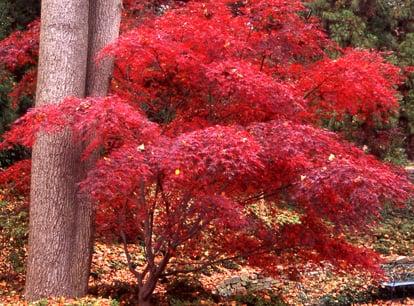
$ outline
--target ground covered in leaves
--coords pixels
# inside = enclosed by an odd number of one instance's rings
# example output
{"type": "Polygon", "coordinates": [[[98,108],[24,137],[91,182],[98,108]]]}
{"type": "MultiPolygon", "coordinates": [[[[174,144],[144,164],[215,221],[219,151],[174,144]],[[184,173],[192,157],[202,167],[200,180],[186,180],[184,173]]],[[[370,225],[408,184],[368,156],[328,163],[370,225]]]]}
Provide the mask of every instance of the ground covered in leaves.
{"type": "MultiPolygon", "coordinates": [[[[156,290],[155,305],[330,305],[414,305],[414,298],[407,292],[395,296],[382,290],[380,285],[383,280],[375,280],[357,270],[352,273],[336,273],[327,262],[319,266],[309,264],[297,275],[288,277],[289,273],[280,273],[287,276],[269,281],[267,289],[251,286],[261,279],[262,272],[230,262],[225,262],[191,277],[162,280],[156,290]],[[232,280],[241,281],[247,280],[248,285],[242,288],[241,294],[225,297],[218,295],[227,287],[231,289],[234,285],[232,280]]],[[[0,305],[27,305],[22,298],[24,279],[25,242],[27,238],[27,207],[23,199],[15,198],[11,202],[4,193],[0,193],[0,305]]],[[[135,296],[134,279],[128,270],[122,245],[116,242],[106,243],[97,240],[94,249],[93,263],[89,297],[77,301],[60,299],[39,301],[38,305],[134,305],[135,296]]],[[[414,215],[409,208],[397,211],[388,210],[384,212],[384,220],[373,233],[364,237],[350,237],[356,244],[370,246],[382,254],[386,262],[384,269],[388,275],[389,280],[395,279],[414,278],[414,215]]],[[[129,245],[130,250],[138,263],[143,261],[137,246],[129,245]]]]}

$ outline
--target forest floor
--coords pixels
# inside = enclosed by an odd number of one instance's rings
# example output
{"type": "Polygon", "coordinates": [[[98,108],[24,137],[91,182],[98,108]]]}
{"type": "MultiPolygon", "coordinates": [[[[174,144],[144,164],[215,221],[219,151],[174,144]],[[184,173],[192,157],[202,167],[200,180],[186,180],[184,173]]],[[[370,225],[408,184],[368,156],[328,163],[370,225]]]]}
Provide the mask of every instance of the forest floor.
{"type": "MultiPolygon", "coordinates": [[[[359,270],[347,273],[338,273],[328,264],[306,266],[293,280],[287,277],[281,277],[275,280],[267,290],[255,291],[247,291],[243,294],[226,298],[219,296],[217,289],[234,277],[246,275],[256,275],[261,273],[248,267],[228,262],[191,277],[181,278],[160,283],[156,290],[155,305],[326,305],[414,305],[414,292],[386,293],[381,289],[381,280],[376,280],[359,270]]],[[[122,245],[115,243],[105,243],[97,241],[94,248],[93,262],[89,296],[81,300],[58,300],[40,301],[36,305],[134,305],[134,279],[128,270],[122,245]]],[[[27,211],[24,207],[23,201],[11,204],[6,201],[2,201],[0,192],[0,305],[27,305],[21,297],[24,284],[24,272],[25,242],[27,223],[27,211]]],[[[411,210],[386,211],[383,221],[372,234],[361,237],[350,238],[354,243],[370,247],[381,253],[385,262],[393,263],[384,267],[389,275],[399,278],[409,277],[414,279],[414,215],[411,210]]],[[[131,253],[139,254],[136,246],[129,245],[131,253]]]]}

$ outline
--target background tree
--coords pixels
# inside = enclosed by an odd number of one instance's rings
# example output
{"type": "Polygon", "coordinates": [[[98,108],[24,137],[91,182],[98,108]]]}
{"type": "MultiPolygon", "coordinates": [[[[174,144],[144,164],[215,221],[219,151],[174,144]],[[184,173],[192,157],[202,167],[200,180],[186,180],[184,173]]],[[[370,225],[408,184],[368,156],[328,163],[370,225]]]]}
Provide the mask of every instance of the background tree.
{"type": "MultiPolygon", "coordinates": [[[[29,235],[29,252],[26,283],[26,296],[30,301],[50,296],[80,296],[86,293],[91,256],[92,226],[92,208],[88,200],[77,198],[77,184],[82,178],[85,172],[84,166],[80,162],[81,143],[74,142],[69,131],[64,131],[58,135],[51,135],[40,134],[33,149],[32,160],[32,178],[29,235]]],[[[44,0],[42,4],[42,16],[40,40],[39,65],[37,75],[36,106],[60,102],[65,96],[75,96],[82,97],[86,94],[105,95],[110,71],[109,62],[100,67],[105,69],[98,74],[92,64],[87,63],[95,58],[97,49],[114,39],[119,27],[120,6],[118,1],[52,1],[44,0]]]]}
{"type": "MultiPolygon", "coordinates": [[[[30,300],[35,300],[49,296],[71,296],[75,295],[73,280],[73,261],[74,235],[77,205],[76,192],[76,183],[80,178],[80,169],[77,157],[80,147],[73,142],[68,132],[63,132],[55,136],[40,135],[33,149],[32,158],[32,178],[29,232],[29,250],[27,266],[26,289],[26,297],[30,300]],[[57,228],[54,232],[51,228],[57,228]]],[[[39,61],[37,80],[36,107],[50,103],[57,103],[66,96],[84,96],[86,73],[88,38],[88,1],[42,1],[42,16],[39,61]]]]}
{"type": "MultiPolygon", "coordinates": [[[[384,56],[391,62],[401,67],[414,65],[413,59],[414,29],[414,0],[398,0],[388,1],[382,0],[368,1],[364,0],[352,1],[335,1],[318,0],[305,2],[309,9],[308,16],[314,15],[320,17],[324,27],[331,38],[343,47],[373,48],[382,51],[392,51],[384,56]]],[[[378,125],[375,131],[357,127],[364,123],[356,123],[343,122],[335,127],[343,130],[343,123],[348,131],[348,137],[361,143],[367,143],[374,154],[392,161],[404,161],[404,153],[401,148],[405,149],[409,158],[413,160],[414,152],[414,110],[414,95],[413,76],[407,71],[408,79],[398,88],[402,97],[400,104],[400,113],[386,125],[378,125]]]]}

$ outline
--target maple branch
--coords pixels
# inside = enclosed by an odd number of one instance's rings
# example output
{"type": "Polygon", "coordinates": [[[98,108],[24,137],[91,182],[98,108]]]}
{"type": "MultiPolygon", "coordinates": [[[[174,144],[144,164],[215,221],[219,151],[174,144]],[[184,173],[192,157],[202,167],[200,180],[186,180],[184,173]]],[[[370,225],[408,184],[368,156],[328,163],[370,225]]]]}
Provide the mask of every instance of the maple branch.
{"type": "Polygon", "coordinates": [[[171,206],[169,201],[165,193],[162,182],[159,174],[157,178],[157,184],[159,185],[160,193],[161,191],[161,196],[164,202],[166,210],[167,216],[167,220],[168,224],[170,222],[169,218],[170,212],[170,208],[171,206]]]}
{"type": "Polygon", "coordinates": [[[125,253],[129,270],[136,278],[140,287],[141,285],[142,287],[143,275],[138,272],[135,268],[135,264],[133,262],[127,246],[127,241],[125,233],[122,228],[122,223],[126,222],[125,221],[125,220],[127,201],[125,201],[120,215],[118,219],[118,221],[120,228],[120,234],[123,244],[124,253],[125,253]],[[121,218],[122,220],[124,222],[121,222],[121,218]]]}
{"type": "Polygon", "coordinates": [[[270,197],[279,194],[281,190],[286,189],[294,185],[292,184],[294,183],[290,183],[286,185],[285,185],[266,193],[267,192],[262,192],[256,195],[250,197],[242,201],[241,203],[247,204],[249,202],[259,200],[266,197],[270,197]]]}
{"type": "Polygon", "coordinates": [[[178,240],[174,243],[172,245],[173,249],[177,247],[186,241],[192,238],[201,231],[201,229],[209,222],[205,222],[203,225],[202,219],[203,221],[202,217],[199,217],[192,225],[188,230],[187,235],[178,240]]]}
{"type": "Polygon", "coordinates": [[[142,275],[135,269],[135,265],[133,262],[127,246],[127,241],[126,236],[123,230],[121,230],[120,233],[123,243],[123,246],[124,252],[126,256],[128,267],[130,271],[137,279],[139,286],[142,286],[142,275]]]}
{"type": "Polygon", "coordinates": [[[303,98],[306,99],[317,90],[331,77],[331,74],[327,74],[329,75],[327,76],[315,87],[306,93],[303,98]]]}
{"type": "Polygon", "coordinates": [[[143,181],[141,181],[140,189],[140,193],[142,204],[145,208],[145,212],[146,216],[144,222],[144,234],[145,252],[147,259],[148,264],[150,269],[152,270],[156,267],[154,266],[155,262],[154,263],[155,258],[152,247],[152,237],[153,231],[152,233],[153,219],[153,212],[148,206],[147,208],[145,197],[145,186],[143,181]]]}
{"type": "Polygon", "coordinates": [[[266,58],[266,54],[264,53],[261,60],[260,68],[260,72],[263,70],[264,62],[266,58]]]}
{"type": "Polygon", "coordinates": [[[156,269],[150,276],[146,283],[146,285],[144,289],[143,290],[143,295],[144,299],[146,299],[151,295],[154,290],[159,279],[162,273],[165,269],[171,257],[171,255],[168,251],[166,255],[165,255],[156,269]]]}
{"type": "Polygon", "coordinates": [[[187,193],[183,195],[182,199],[177,209],[176,210],[170,213],[170,217],[168,219],[169,223],[169,227],[171,228],[176,225],[179,224],[183,223],[183,221],[187,219],[187,215],[188,216],[194,211],[192,210],[187,211],[188,205],[189,203],[192,198],[190,193],[187,192],[187,193]],[[174,217],[173,223],[171,223],[171,216],[174,217]]]}
{"type": "Polygon", "coordinates": [[[166,72],[161,65],[161,61],[160,60],[159,55],[156,49],[151,50],[154,52],[154,56],[158,65],[158,66],[163,73],[166,74],[166,72]]]}
{"type": "Polygon", "coordinates": [[[161,250],[164,243],[167,242],[168,244],[166,237],[162,235],[160,235],[154,247],[154,254],[158,254],[161,250]]]}
{"type": "MultiPolygon", "coordinates": [[[[254,30],[250,29],[247,35],[247,37],[245,41],[247,43],[248,43],[251,37],[251,35],[253,31],[254,30]]],[[[242,59],[244,55],[244,51],[248,48],[243,48],[240,53],[240,59],[242,59]]]]}
{"type": "MultiPolygon", "coordinates": [[[[162,183],[161,178],[158,178],[159,189],[164,202],[166,206],[167,222],[167,226],[165,230],[167,231],[172,229],[175,225],[180,224],[185,220],[189,213],[187,210],[187,206],[191,199],[191,193],[186,193],[183,197],[179,206],[178,211],[175,211],[174,216],[178,216],[178,218],[173,218],[176,220],[171,220],[171,216],[172,214],[170,210],[170,203],[164,191],[162,183]]],[[[170,243],[166,240],[169,235],[164,232],[164,234],[160,234],[158,238],[154,247],[154,254],[156,254],[160,251],[162,247],[165,242],[170,243]]],[[[173,238],[170,239],[178,239],[177,237],[173,238]]],[[[178,230],[174,232],[177,234],[178,230]]]]}
{"type": "Polygon", "coordinates": [[[163,277],[173,275],[190,273],[197,272],[201,271],[210,266],[216,264],[231,260],[239,259],[248,257],[249,256],[260,254],[268,252],[268,250],[263,250],[257,251],[258,250],[254,251],[248,252],[242,254],[229,257],[227,257],[215,260],[211,260],[203,263],[195,263],[195,265],[202,265],[200,266],[195,268],[187,269],[175,270],[170,272],[166,272],[161,275],[163,277]]]}
{"type": "Polygon", "coordinates": [[[157,179],[155,190],[152,206],[152,209],[155,209],[158,197],[160,190],[160,185],[159,176],[158,174],[157,179]]]}

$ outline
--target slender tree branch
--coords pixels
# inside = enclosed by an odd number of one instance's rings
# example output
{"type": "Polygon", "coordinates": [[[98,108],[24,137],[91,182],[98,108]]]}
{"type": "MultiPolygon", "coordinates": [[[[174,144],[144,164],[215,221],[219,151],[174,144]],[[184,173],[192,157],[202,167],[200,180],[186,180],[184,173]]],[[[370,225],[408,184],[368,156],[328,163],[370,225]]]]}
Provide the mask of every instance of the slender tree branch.
{"type": "Polygon", "coordinates": [[[286,185],[284,185],[278,188],[268,192],[262,192],[256,195],[255,195],[243,200],[242,203],[246,204],[250,202],[254,201],[267,197],[273,196],[279,194],[281,190],[288,188],[294,185],[292,184],[294,183],[290,183],[286,185]]]}
{"type": "Polygon", "coordinates": [[[263,54],[261,61],[260,67],[260,71],[262,71],[264,66],[264,63],[266,58],[266,54],[263,54]]]}
{"type": "Polygon", "coordinates": [[[303,98],[305,99],[307,98],[322,86],[330,77],[330,75],[329,75],[321,81],[318,85],[306,93],[303,98]]]}
{"type": "Polygon", "coordinates": [[[157,268],[149,278],[143,291],[143,295],[142,295],[144,299],[148,299],[154,290],[159,279],[161,275],[162,271],[164,271],[171,257],[171,253],[167,252],[161,261],[157,268]]]}
{"type": "Polygon", "coordinates": [[[142,275],[135,269],[134,264],[132,261],[132,259],[128,249],[127,244],[126,236],[123,230],[121,230],[120,233],[123,242],[123,246],[127,261],[128,267],[131,273],[137,278],[138,284],[141,288],[142,284],[142,275]]]}
{"type": "Polygon", "coordinates": [[[230,260],[239,259],[254,255],[260,254],[268,252],[268,250],[259,250],[261,251],[255,250],[257,251],[253,251],[234,256],[219,259],[215,260],[211,260],[203,263],[197,263],[197,265],[201,265],[199,267],[188,269],[175,270],[173,271],[162,273],[162,277],[173,275],[190,273],[197,272],[201,271],[210,266],[216,264],[224,262],[230,260]]]}

